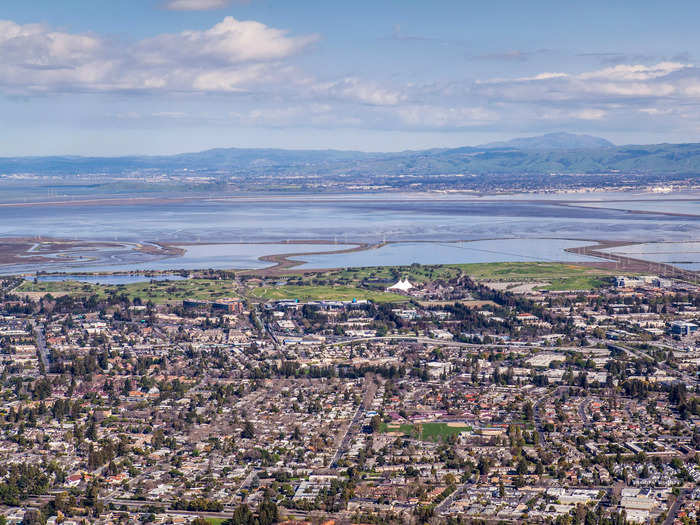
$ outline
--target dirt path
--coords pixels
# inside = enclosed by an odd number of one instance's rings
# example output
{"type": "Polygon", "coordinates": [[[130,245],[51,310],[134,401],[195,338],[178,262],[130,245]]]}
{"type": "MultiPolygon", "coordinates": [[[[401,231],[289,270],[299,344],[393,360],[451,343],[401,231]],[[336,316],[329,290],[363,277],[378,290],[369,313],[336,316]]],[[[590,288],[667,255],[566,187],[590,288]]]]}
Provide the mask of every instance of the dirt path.
{"type": "MultiPolygon", "coordinates": [[[[258,257],[261,261],[277,263],[275,265],[267,268],[250,270],[244,270],[236,273],[243,275],[272,276],[284,274],[288,274],[290,270],[300,265],[304,264],[304,260],[297,260],[292,258],[312,255],[341,254],[376,249],[380,248],[389,243],[381,242],[375,244],[361,243],[351,248],[333,251],[298,252],[292,253],[268,255],[258,257]]],[[[306,274],[333,270],[338,268],[329,268],[327,269],[306,269],[292,270],[295,272],[306,274]]],[[[307,244],[332,244],[327,241],[315,241],[307,244]]],[[[302,242],[296,242],[293,244],[302,244],[302,242]]]]}

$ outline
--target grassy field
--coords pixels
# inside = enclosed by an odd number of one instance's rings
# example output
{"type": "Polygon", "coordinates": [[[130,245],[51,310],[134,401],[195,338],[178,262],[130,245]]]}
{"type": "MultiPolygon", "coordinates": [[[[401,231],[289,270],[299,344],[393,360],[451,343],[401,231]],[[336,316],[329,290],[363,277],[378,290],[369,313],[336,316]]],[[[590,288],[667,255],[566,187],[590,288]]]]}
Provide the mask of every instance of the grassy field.
{"type": "Polygon", "coordinates": [[[467,274],[476,279],[507,280],[559,280],[592,276],[597,277],[614,275],[610,271],[564,263],[527,262],[485,263],[456,265],[467,274]]]}
{"type": "Polygon", "coordinates": [[[134,283],[123,285],[100,285],[76,282],[77,281],[43,282],[34,283],[29,281],[22,284],[16,292],[20,293],[25,292],[82,295],[97,295],[101,297],[113,294],[126,294],[131,299],[140,298],[142,302],[151,301],[155,303],[163,303],[171,301],[180,301],[186,298],[209,300],[238,295],[233,286],[232,281],[200,279],[190,279],[181,281],[165,281],[134,283]]]}
{"type": "Polygon", "coordinates": [[[225,297],[235,296],[239,293],[233,288],[233,281],[201,279],[191,279],[183,281],[144,283],[134,283],[124,287],[126,293],[132,297],[138,297],[145,301],[150,299],[155,303],[161,303],[174,300],[190,299],[205,300],[213,300],[225,297]]]}
{"type": "Polygon", "coordinates": [[[354,281],[360,281],[364,279],[375,280],[398,280],[399,278],[406,277],[413,282],[424,282],[439,279],[448,279],[459,275],[459,269],[454,265],[415,265],[411,266],[364,267],[356,268],[349,268],[325,273],[326,276],[336,279],[342,279],[354,281]]]}
{"type": "Polygon", "coordinates": [[[401,432],[402,434],[407,436],[410,435],[414,428],[414,424],[403,424],[397,425],[393,424],[391,425],[384,423],[380,426],[380,432],[386,433],[387,432],[401,432]]]}
{"type": "MultiPolygon", "coordinates": [[[[519,262],[515,263],[490,263],[447,265],[420,265],[389,267],[350,268],[325,272],[299,277],[301,286],[291,285],[253,289],[251,293],[254,298],[269,300],[294,299],[305,300],[340,300],[365,299],[380,303],[387,302],[407,302],[404,296],[383,292],[383,283],[393,282],[404,276],[415,283],[439,279],[448,279],[464,273],[476,280],[535,281],[548,283],[541,288],[548,290],[567,290],[592,289],[601,286],[613,273],[605,270],[560,263],[519,262]],[[357,287],[363,280],[370,281],[361,287],[357,287]],[[364,286],[375,287],[375,290],[367,290],[364,286]]],[[[26,280],[16,291],[20,293],[46,294],[97,295],[101,297],[115,293],[124,293],[132,299],[139,298],[144,302],[165,303],[189,298],[203,300],[213,300],[241,294],[230,280],[190,279],[181,281],[160,281],[114,285],[99,285],[70,281],[34,283],[26,280]]]]}
{"type": "Polygon", "coordinates": [[[405,276],[411,281],[416,283],[439,279],[448,279],[463,273],[476,280],[526,281],[531,280],[549,282],[543,289],[551,290],[568,290],[597,288],[605,283],[605,278],[615,275],[611,271],[562,263],[530,262],[503,262],[501,263],[486,263],[443,265],[422,265],[387,267],[350,268],[322,273],[321,277],[340,281],[351,284],[358,283],[363,280],[394,280],[405,276]]]}
{"type": "Polygon", "coordinates": [[[541,290],[556,291],[587,290],[598,288],[606,284],[607,282],[603,276],[600,277],[594,276],[583,275],[574,277],[553,279],[548,285],[540,288],[541,290]]]}
{"type": "Polygon", "coordinates": [[[95,285],[86,283],[82,283],[74,281],[50,282],[42,282],[34,283],[30,281],[24,281],[16,290],[17,293],[32,292],[39,293],[89,295],[97,293],[99,287],[95,285]]]}
{"type": "Polygon", "coordinates": [[[432,441],[440,441],[445,439],[450,436],[457,435],[462,432],[467,431],[471,431],[473,427],[467,426],[451,426],[445,423],[424,423],[420,424],[404,424],[393,426],[384,424],[379,430],[383,432],[400,432],[407,437],[412,435],[416,437],[421,436],[423,440],[432,441]]]}
{"type": "Polygon", "coordinates": [[[405,302],[409,299],[401,295],[383,292],[371,291],[349,286],[306,286],[287,285],[275,287],[264,287],[253,290],[251,294],[258,299],[273,300],[298,299],[301,301],[318,300],[339,300],[346,301],[354,299],[362,300],[365,299],[378,303],[393,302],[405,302]]]}

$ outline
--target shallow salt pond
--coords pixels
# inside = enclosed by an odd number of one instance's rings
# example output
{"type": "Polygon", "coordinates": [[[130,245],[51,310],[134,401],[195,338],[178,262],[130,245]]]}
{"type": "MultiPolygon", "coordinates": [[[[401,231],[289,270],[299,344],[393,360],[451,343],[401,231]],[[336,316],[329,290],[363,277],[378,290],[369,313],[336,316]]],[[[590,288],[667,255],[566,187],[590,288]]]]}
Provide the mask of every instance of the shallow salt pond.
{"type": "Polygon", "coordinates": [[[428,264],[484,263],[493,262],[571,262],[594,261],[601,259],[566,252],[565,249],[596,244],[591,242],[560,239],[496,239],[454,243],[420,242],[392,243],[377,249],[340,254],[304,256],[298,258],[306,262],[298,268],[306,269],[349,267],[409,265],[413,263],[428,264]]]}

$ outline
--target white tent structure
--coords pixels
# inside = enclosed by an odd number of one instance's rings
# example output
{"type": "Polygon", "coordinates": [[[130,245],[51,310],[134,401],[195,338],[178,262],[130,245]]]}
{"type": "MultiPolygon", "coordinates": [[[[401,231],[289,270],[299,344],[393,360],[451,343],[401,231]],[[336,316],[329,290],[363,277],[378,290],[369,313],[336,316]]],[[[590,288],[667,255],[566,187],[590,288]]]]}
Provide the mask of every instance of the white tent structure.
{"type": "Polygon", "coordinates": [[[414,287],[408,280],[409,279],[405,278],[405,277],[393,285],[387,288],[387,291],[399,291],[406,292],[414,287]]]}

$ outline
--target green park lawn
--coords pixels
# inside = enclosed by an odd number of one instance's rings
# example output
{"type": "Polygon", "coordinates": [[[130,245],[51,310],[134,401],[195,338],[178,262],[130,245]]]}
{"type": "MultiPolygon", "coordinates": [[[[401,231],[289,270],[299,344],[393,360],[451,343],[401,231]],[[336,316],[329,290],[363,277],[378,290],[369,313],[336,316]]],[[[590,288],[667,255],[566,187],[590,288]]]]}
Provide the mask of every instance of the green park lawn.
{"type": "Polygon", "coordinates": [[[438,279],[449,279],[463,273],[475,280],[538,281],[549,283],[543,289],[564,291],[569,290],[597,288],[604,284],[606,279],[614,274],[610,271],[564,263],[532,262],[501,262],[495,263],[455,264],[451,265],[425,265],[349,268],[319,274],[320,278],[337,280],[345,284],[352,284],[367,280],[389,281],[405,277],[410,281],[417,283],[438,279]]]}
{"type": "Polygon", "coordinates": [[[398,302],[406,302],[409,298],[396,294],[369,290],[348,286],[341,286],[285,285],[276,287],[264,287],[255,289],[251,292],[254,297],[267,300],[289,300],[298,299],[299,301],[320,300],[328,300],[349,301],[353,299],[364,300],[370,300],[377,303],[398,302]]]}
{"type": "MultiPolygon", "coordinates": [[[[408,298],[401,295],[384,292],[383,288],[387,283],[405,277],[416,283],[439,279],[449,279],[463,273],[476,280],[535,281],[546,283],[542,288],[548,290],[563,290],[593,289],[602,286],[613,273],[609,271],[563,263],[520,262],[516,263],[489,263],[446,265],[420,265],[385,267],[347,268],[291,278],[299,280],[299,285],[288,285],[256,288],[250,292],[254,298],[266,300],[298,299],[302,301],[313,300],[370,300],[377,303],[397,302],[407,302],[408,298]]],[[[123,285],[99,285],[73,281],[39,282],[25,281],[16,292],[34,292],[60,294],[105,296],[124,293],[132,300],[138,297],[142,302],[165,303],[186,299],[213,300],[239,295],[232,280],[190,279],[181,281],[165,281],[134,283],[123,285]]]]}
{"type": "Polygon", "coordinates": [[[471,431],[473,427],[467,426],[451,426],[446,423],[424,423],[420,424],[403,424],[395,426],[384,424],[380,427],[380,432],[400,432],[406,436],[420,437],[424,440],[429,441],[441,441],[446,439],[450,436],[457,435],[462,432],[467,431],[471,431]]]}
{"type": "Polygon", "coordinates": [[[531,262],[505,262],[501,263],[484,263],[456,265],[467,274],[476,279],[501,280],[561,280],[589,276],[609,276],[614,274],[605,270],[563,263],[531,262]]]}
{"type": "Polygon", "coordinates": [[[85,295],[95,295],[103,297],[113,294],[126,294],[132,301],[137,297],[144,303],[151,301],[156,304],[186,299],[213,300],[236,295],[232,281],[222,280],[196,279],[189,279],[181,281],[167,281],[132,283],[124,285],[103,285],[84,283],[73,281],[49,282],[41,282],[35,283],[28,281],[21,285],[17,292],[36,292],[56,294],[85,295]]]}

